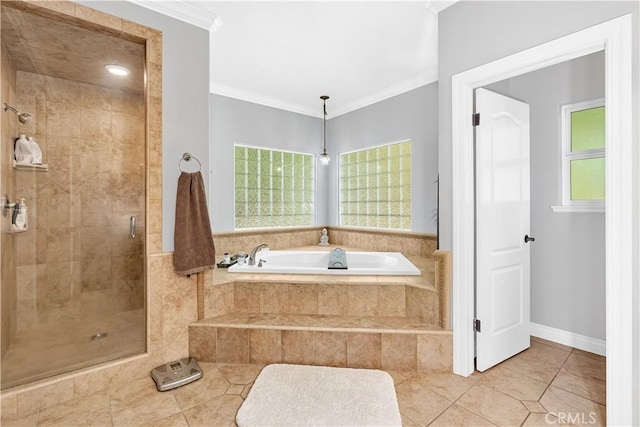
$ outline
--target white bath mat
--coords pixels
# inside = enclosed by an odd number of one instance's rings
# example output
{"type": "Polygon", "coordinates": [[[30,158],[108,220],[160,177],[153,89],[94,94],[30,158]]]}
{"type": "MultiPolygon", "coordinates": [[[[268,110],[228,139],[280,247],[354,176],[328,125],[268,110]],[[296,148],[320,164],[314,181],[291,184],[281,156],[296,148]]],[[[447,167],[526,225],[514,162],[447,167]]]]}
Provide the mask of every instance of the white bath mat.
{"type": "Polygon", "coordinates": [[[272,426],[402,426],[392,377],[388,373],[378,370],[279,364],[273,364],[265,367],[258,376],[246,399],[237,413],[236,420],[239,427],[272,426]]]}

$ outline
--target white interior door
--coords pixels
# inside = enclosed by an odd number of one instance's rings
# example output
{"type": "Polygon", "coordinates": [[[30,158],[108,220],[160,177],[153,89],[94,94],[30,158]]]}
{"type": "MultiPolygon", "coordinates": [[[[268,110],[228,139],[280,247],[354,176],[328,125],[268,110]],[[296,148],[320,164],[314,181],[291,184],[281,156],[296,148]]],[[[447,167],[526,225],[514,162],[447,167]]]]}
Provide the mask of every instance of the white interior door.
{"type": "Polygon", "coordinates": [[[530,343],[529,325],[530,317],[530,243],[525,242],[525,236],[530,234],[530,188],[529,105],[484,89],[476,89],[476,112],[481,114],[476,131],[476,317],[480,322],[480,332],[476,331],[476,370],[483,371],[529,347],[530,343]]]}

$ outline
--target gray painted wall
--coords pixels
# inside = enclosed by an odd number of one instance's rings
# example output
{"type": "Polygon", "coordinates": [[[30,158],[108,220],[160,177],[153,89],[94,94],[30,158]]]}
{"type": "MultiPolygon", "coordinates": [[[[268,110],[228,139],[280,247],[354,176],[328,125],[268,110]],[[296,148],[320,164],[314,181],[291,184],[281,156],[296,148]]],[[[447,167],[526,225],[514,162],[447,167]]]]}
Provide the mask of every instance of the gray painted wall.
{"type": "MultiPolygon", "coordinates": [[[[452,237],[452,162],[451,139],[451,77],[456,74],[597,24],[628,13],[633,13],[634,28],[633,45],[634,56],[633,61],[634,90],[635,108],[638,108],[639,43],[638,38],[639,2],[594,1],[554,2],[520,1],[461,1],[439,13],[439,144],[440,202],[440,244],[443,249],[451,249],[452,237]]],[[[638,132],[637,126],[634,132],[637,138],[638,132]]],[[[636,110],[633,117],[639,117],[636,110]]]]}
{"type": "MultiPolygon", "coordinates": [[[[436,227],[431,217],[436,206],[437,146],[437,83],[433,83],[335,118],[331,118],[331,104],[328,100],[327,150],[331,158],[330,164],[327,168],[316,163],[317,182],[316,203],[318,225],[335,225],[339,224],[337,166],[339,153],[407,139],[412,139],[412,205],[413,231],[435,233],[436,227]]],[[[211,147],[212,187],[210,193],[213,232],[233,231],[234,227],[234,201],[232,187],[234,180],[234,163],[233,144],[240,144],[308,153],[320,154],[322,146],[322,120],[308,116],[218,95],[211,94],[211,147]]],[[[318,104],[321,112],[321,100],[318,104]]]]}
{"type": "Polygon", "coordinates": [[[202,164],[202,171],[206,186],[209,180],[209,102],[208,98],[209,86],[209,32],[197,27],[124,1],[89,1],[85,0],[78,3],[163,31],[163,151],[163,252],[173,252],[173,240],[175,217],[176,186],[179,173],[178,164],[183,152],[191,152],[202,164]]]}
{"type": "MultiPolygon", "coordinates": [[[[213,233],[234,231],[234,144],[248,145],[259,147],[320,155],[322,147],[322,119],[218,95],[210,94],[211,128],[211,147],[210,162],[212,170],[210,197],[210,211],[213,233]]],[[[317,186],[317,224],[326,224],[326,191],[324,191],[327,170],[316,162],[317,186]]],[[[320,113],[322,108],[321,100],[317,99],[320,113]]]]}
{"type": "Polygon", "coordinates": [[[537,238],[531,249],[531,322],[599,339],[605,340],[605,217],[603,213],[554,213],[549,206],[561,204],[561,106],[604,97],[604,54],[600,52],[568,62],[533,72],[492,85],[487,88],[530,104],[531,134],[531,234],[537,238]]]}
{"type": "Polygon", "coordinates": [[[412,232],[436,233],[436,225],[432,217],[436,208],[436,181],[438,169],[438,83],[435,82],[343,115],[330,119],[328,129],[328,150],[333,156],[330,166],[331,172],[328,183],[329,205],[329,224],[339,224],[339,206],[338,163],[336,154],[393,142],[400,142],[408,139],[412,139],[412,232]]]}
{"type": "MultiPolygon", "coordinates": [[[[632,133],[633,140],[638,141],[640,134],[638,117],[640,117],[640,1],[620,2],[613,1],[537,2],[514,1],[484,2],[460,1],[439,13],[439,148],[440,198],[440,244],[443,249],[452,249],[452,180],[451,121],[452,102],[451,91],[451,77],[456,74],[609,20],[630,13],[632,17],[632,94],[633,110],[631,114],[634,119],[632,133]]],[[[630,401],[640,403],[640,367],[630,361],[640,359],[640,342],[637,338],[640,330],[640,290],[635,286],[630,309],[633,313],[631,329],[623,335],[637,337],[631,344],[632,354],[616,355],[615,360],[629,360],[628,365],[613,369],[614,378],[620,378],[622,368],[631,378],[633,389],[624,391],[632,394],[630,401]]],[[[640,405],[635,404],[631,411],[631,420],[625,418],[629,424],[638,424],[640,420],[640,405]]],[[[637,259],[639,237],[635,228],[632,239],[634,255],[637,259]]],[[[640,213],[640,207],[636,196],[633,203],[633,211],[636,218],[640,213]]],[[[632,274],[637,283],[640,266],[635,262],[632,274]]],[[[637,192],[638,172],[637,167],[631,179],[637,192]]],[[[633,150],[634,161],[638,162],[638,145],[633,150]]]]}

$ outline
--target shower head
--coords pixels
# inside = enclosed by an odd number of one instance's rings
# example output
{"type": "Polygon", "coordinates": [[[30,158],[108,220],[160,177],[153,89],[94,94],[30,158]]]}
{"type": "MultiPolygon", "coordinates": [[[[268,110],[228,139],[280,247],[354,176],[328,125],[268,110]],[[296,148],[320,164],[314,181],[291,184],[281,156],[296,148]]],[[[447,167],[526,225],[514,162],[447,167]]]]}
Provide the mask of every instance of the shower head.
{"type": "Polygon", "coordinates": [[[31,114],[25,113],[21,113],[16,109],[15,108],[10,106],[6,103],[3,104],[4,108],[3,107],[4,111],[5,111],[9,110],[13,112],[17,115],[19,121],[24,124],[32,118],[31,114]]]}

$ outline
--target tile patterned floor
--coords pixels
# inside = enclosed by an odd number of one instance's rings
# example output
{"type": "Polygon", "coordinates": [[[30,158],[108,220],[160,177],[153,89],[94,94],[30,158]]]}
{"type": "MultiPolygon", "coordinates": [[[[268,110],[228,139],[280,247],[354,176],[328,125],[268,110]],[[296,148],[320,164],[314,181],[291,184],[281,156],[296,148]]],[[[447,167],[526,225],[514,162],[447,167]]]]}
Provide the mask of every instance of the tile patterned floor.
{"type": "MultiPolygon", "coordinates": [[[[603,357],[538,339],[532,338],[531,348],[483,373],[476,373],[468,378],[445,373],[427,374],[392,372],[404,426],[489,426],[493,425],[508,426],[579,425],[604,425],[606,420],[605,393],[605,361],[603,357]]],[[[134,381],[126,386],[96,393],[37,413],[27,418],[1,422],[3,426],[183,426],[234,426],[236,413],[262,366],[201,363],[205,373],[202,379],[185,387],[162,393],[156,391],[153,382],[149,379],[134,381]]]]}

